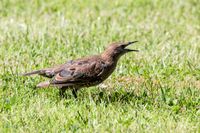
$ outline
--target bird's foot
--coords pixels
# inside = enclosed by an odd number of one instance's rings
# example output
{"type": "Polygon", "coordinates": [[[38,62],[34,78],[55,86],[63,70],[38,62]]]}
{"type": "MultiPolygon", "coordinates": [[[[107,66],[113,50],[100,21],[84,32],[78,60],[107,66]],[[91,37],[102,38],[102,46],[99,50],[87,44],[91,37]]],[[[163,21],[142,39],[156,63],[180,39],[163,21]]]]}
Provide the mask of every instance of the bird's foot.
{"type": "Polygon", "coordinates": [[[72,92],[73,95],[76,99],[77,97],[77,92],[78,90],[77,89],[73,89],[72,92]]]}
{"type": "Polygon", "coordinates": [[[66,89],[62,88],[59,90],[59,94],[61,98],[66,98],[66,94],[65,93],[66,89]]]}

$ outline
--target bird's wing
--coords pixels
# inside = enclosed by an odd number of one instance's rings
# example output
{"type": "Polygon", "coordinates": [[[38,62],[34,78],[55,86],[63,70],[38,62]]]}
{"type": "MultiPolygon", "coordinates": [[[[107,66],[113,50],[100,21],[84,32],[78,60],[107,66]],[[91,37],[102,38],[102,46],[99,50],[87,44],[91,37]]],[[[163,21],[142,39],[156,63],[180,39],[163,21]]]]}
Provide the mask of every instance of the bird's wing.
{"type": "Polygon", "coordinates": [[[26,76],[28,76],[36,74],[46,77],[50,78],[54,77],[54,76],[65,68],[65,66],[70,65],[71,65],[72,61],[71,59],[70,61],[69,61],[64,64],[59,65],[49,68],[47,68],[43,69],[30,72],[23,74],[21,75],[26,76]]]}
{"type": "Polygon", "coordinates": [[[39,75],[46,77],[52,78],[54,76],[59,72],[62,71],[63,67],[64,69],[65,64],[61,64],[63,65],[56,66],[54,67],[41,70],[40,71],[39,75]]]}
{"type": "Polygon", "coordinates": [[[98,78],[100,74],[103,70],[102,63],[99,61],[81,60],[76,60],[78,61],[74,61],[71,65],[65,66],[65,68],[61,71],[55,75],[55,76],[51,81],[50,83],[54,85],[59,85],[68,86],[68,84],[72,85],[74,84],[79,85],[84,84],[88,82],[91,82],[97,80],[96,78],[98,78]]]}

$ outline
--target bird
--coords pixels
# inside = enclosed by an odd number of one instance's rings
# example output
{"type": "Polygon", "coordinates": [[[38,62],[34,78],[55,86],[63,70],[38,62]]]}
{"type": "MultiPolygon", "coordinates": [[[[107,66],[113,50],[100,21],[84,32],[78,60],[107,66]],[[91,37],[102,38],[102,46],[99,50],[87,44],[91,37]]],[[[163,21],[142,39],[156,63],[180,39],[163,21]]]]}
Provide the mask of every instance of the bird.
{"type": "Polygon", "coordinates": [[[68,89],[72,90],[72,93],[76,99],[77,97],[77,91],[82,88],[84,87],[88,87],[95,86],[101,83],[105,80],[112,74],[116,67],[118,62],[119,58],[123,55],[130,52],[138,52],[139,50],[128,49],[127,46],[128,46],[137,42],[139,41],[132,41],[130,42],[115,42],[110,44],[101,54],[97,55],[88,56],[81,58],[76,59],[74,60],[70,60],[63,64],[52,67],[34,71],[22,74],[24,76],[28,76],[37,74],[38,75],[50,78],[50,80],[39,83],[36,87],[39,88],[57,87],[60,91],[59,92],[60,96],[63,97],[66,90],[68,89]]]}

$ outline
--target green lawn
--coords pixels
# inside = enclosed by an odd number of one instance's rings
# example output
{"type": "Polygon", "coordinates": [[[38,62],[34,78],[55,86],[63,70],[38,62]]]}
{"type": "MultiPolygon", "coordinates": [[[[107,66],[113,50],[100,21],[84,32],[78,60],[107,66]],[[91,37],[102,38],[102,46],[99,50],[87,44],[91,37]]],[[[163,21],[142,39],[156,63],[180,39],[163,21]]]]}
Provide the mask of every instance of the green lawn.
{"type": "Polygon", "coordinates": [[[125,0],[127,1],[119,0],[114,1],[102,0],[100,1],[94,0],[58,0],[0,0],[0,98],[0,132],[68,132],[66,131],[74,132],[200,132],[200,0],[195,0],[125,0]],[[139,49],[140,53],[130,53],[121,58],[118,64],[117,69],[108,80],[99,86],[82,89],[78,94],[78,99],[75,99],[70,91],[66,92],[67,98],[63,99],[59,97],[59,91],[55,88],[37,90],[35,87],[36,84],[47,79],[38,76],[28,77],[23,77],[19,74],[26,72],[52,66],[73,59],[102,52],[109,43],[119,41],[133,41],[137,40],[140,42],[131,47],[135,49],[139,49]]]}

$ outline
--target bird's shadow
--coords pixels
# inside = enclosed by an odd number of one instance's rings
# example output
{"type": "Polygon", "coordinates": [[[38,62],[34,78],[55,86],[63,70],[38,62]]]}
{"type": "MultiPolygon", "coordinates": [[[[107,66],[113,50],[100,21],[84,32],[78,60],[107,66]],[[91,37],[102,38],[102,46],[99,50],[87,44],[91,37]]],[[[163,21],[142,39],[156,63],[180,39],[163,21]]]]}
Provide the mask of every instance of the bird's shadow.
{"type": "Polygon", "coordinates": [[[97,103],[103,103],[101,102],[108,103],[113,103],[117,102],[122,103],[128,103],[139,98],[133,91],[129,92],[131,91],[127,92],[118,92],[118,91],[107,93],[109,92],[102,91],[100,92],[95,94],[91,94],[91,96],[94,102],[95,101],[97,103]]]}
{"type": "Polygon", "coordinates": [[[126,90],[123,91],[119,90],[115,91],[111,91],[102,90],[98,91],[95,92],[91,91],[89,92],[91,93],[81,93],[80,91],[78,98],[76,99],[81,101],[89,97],[89,99],[93,101],[97,104],[102,103],[107,103],[105,104],[112,103],[128,103],[137,101],[146,102],[146,100],[150,99],[150,97],[148,95],[144,94],[137,94],[133,91],[135,90],[124,91],[126,90]]]}

